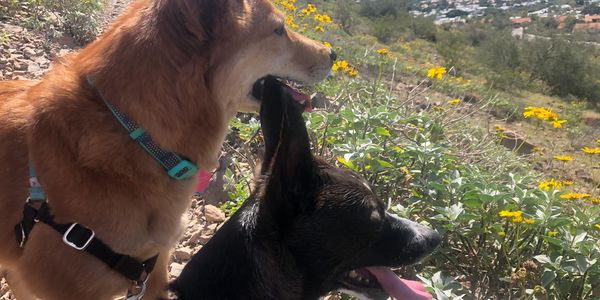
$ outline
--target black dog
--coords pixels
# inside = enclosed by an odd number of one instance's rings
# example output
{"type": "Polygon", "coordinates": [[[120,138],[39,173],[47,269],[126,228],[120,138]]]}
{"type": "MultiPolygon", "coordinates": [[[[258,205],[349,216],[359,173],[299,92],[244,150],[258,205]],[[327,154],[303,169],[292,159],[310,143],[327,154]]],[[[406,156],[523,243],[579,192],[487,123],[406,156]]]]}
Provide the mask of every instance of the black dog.
{"type": "Polygon", "coordinates": [[[260,113],[265,145],[265,158],[262,165],[262,177],[255,192],[244,204],[220,229],[205,247],[195,255],[171,287],[180,300],[199,299],[213,300],[246,299],[266,300],[317,299],[331,291],[342,290],[367,299],[386,299],[389,294],[397,298],[426,299],[428,294],[414,289],[409,282],[399,278],[388,268],[414,263],[431,252],[441,241],[437,233],[418,224],[386,213],[384,203],[376,198],[367,182],[354,172],[332,166],[312,155],[308,136],[302,115],[302,107],[297,102],[297,93],[273,77],[267,77],[262,85],[254,90],[263,103],[260,113]]]}

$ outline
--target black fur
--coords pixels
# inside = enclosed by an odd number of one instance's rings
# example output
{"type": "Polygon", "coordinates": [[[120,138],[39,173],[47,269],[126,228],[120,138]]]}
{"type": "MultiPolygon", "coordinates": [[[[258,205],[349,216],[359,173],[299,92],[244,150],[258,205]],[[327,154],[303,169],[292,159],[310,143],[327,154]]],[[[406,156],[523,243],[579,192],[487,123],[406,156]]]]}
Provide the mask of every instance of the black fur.
{"type": "Polygon", "coordinates": [[[331,291],[342,288],[352,289],[343,282],[344,275],[350,270],[368,266],[398,266],[413,263],[433,250],[439,242],[439,236],[434,232],[419,225],[386,213],[384,203],[376,198],[364,180],[354,172],[329,165],[311,154],[309,140],[302,115],[302,107],[292,99],[286,87],[274,78],[268,77],[255,93],[262,100],[261,123],[266,147],[261,179],[256,190],[238,211],[219,230],[206,246],[194,256],[171,287],[181,300],[200,299],[212,300],[241,299],[307,299],[314,300],[331,291]]]}

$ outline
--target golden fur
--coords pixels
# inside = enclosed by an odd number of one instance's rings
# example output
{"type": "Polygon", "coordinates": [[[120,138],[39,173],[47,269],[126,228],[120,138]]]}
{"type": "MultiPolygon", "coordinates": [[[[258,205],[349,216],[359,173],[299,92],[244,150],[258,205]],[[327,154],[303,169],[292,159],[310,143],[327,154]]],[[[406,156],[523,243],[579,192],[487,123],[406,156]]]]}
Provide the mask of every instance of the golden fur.
{"type": "Polygon", "coordinates": [[[188,206],[196,180],[180,182],[170,179],[156,162],[131,140],[99,98],[99,92],[144,127],[158,144],[192,159],[206,170],[215,166],[218,152],[226,131],[227,122],[238,111],[254,111],[260,104],[249,95],[252,84],[267,73],[307,83],[315,82],[327,76],[331,64],[330,51],[324,46],[287,29],[282,37],[273,31],[285,23],[284,16],[267,0],[139,0],[104,34],[86,48],[56,64],[47,76],[40,81],[0,81],[0,265],[7,271],[10,283],[22,300],[37,297],[47,300],[84,299],[109,299],[124,294],[131,283],[90,255],[67,247],[57,233],[44,224],[36,224],[23,250],[17,245],[13,228],[20,221],[28,186],[28,161],[33,160],[56,221],[62,223],[79,222],[95,230],[97,236],[116,251],[144,260],[160,252],[160,258],[152,274],[145,299],[166,298],[168,253],[179,237],[182,215],[188,206]],[[87,75],[95,80],[93,88],[86,82],[87,75]]]}

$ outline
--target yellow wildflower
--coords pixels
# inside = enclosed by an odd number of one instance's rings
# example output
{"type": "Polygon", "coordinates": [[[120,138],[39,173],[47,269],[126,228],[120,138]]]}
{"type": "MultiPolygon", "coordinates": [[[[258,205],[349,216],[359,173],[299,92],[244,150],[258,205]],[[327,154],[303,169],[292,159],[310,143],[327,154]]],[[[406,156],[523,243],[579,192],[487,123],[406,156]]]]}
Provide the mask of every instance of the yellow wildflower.
{"type": "Polygon", "coordinates": [[[287,15],[286,18],[286,22],[290,28],[294,28],[293,29],[298,27],[299,26],[295,23],[294,18],[292,15],[287,15]]]}
{"type": "Polygon", "coordinates": [[[285,0],[279,0],[281,1],[276,1],[276,3],[283,7],[283,8],[292,12],[295,12],[297,9],[294,4],[295,1],[285,0]]]}
{"type": "Polygon", "coordinates": [[[566,193],[562,195],[560,195],[560,198],[567,199],[581,199],[591,197],[591,195],[590,194],[582,193],[566,193]]]}
{"type": "Polygon", "coordinates": [[[323,32],[325,31],[323,27],[321,26],[316,26],[315,25],[314,30],[319,32],[323,32]]]}
{"type": "Polygon", "coordinates": [[[596,143],[600,144],[600,139],[599,139],[595,141],[598,142],[596,143]]]}
{"type": "Polygon", "coordinates": [[[557,231],[549,231],[547,232],[548,236],[553,237],[557,235],[558,235],[559,232],[557,231]]]}
{"type": "Polygon", "coordinates": [[[566,120],[560,120],[557,114],[548,109],[541,107],[530,106],[525,108],[525,110],[522,115],[526,118],[533,117],[544,121],[548,121],[552,124],[554,128],[562,128],[563,124],[567,122],[566,120]]]}
{"type": "Polygon", "coordinates": [[[317,8],[312,4],[308,4],[306,8],[302,10],[303,14],[305,11],[308,16],[310,14],[316,12],[317,8]]]}
{"type": "Polygon", "coordinates": [[[387,48],[381,48],[377,50],[377,53],[384,56],[389,54],[390,50],[387,48]]]}
{"type": "Polygon", "coordinates": [[[524,113],[523,111],[523,116],[526,118],[532,117],[532,116],[542,120],[551,121],[553,121],[558,120],[558,116],[555,113],[548,109],[542,107],[538,107],[528,106],[530,107],[526,107],[524,113]]]}
{"type": "Polygon", "coordinates": [[[457,98],[458,99],[455,99],[448,101],[448,104],[453,105],[455,105],[461,102],[462,102],[462,100],[457,98]]]}
{"type": "Polygon", "coordinates": [[[498,235],[501,237],[505,237],[506,233],[504,231],[500,231],[499,233],[498,231],[498,235]]]}
{"type": "Polygon", "coordinates": [[[572,161],[573,159],[573,157],[572,156],[564,155],[556,155],[552,157],[554,158],[561,161],[572,161]]]}
{"type": "Polygon", "coordinates": [[[527,224],[534,224],[535,222],[535,220],[527,218],[523,218],[523,222],[525,222],[527,224]]]}
{"type": "Polygon", "coordinates": [[[332,67],[333,72],[337,72],[339,71],[344,72],[350,77],[356,77],[358,74],[358,70],[354,67],[349,65],[349,63],[345,60],[338,60],[332,67]]]}
{"type": "Polygon", "coordinates": [[[521,218],[522,216],[522,211],[511,211],[503,210],[499,212],[499,216],[505,218],[511,218],[509,217],[517,218],[521,218]]]}
{"type": "Polygon", "coordinates": [[[358,74],[358,70],[355,68],[352,67],[345,71],[347,72],[345,73],[347,73],[349,77],[356,77],[358,74]]]}
{"type": "Polygon", "coordinates": [[[558,190],[562,187],[563,182],[553,179],[549,180],[551,181],[544,181],[539,184],[538,187],[539,188],[543,190],[548,191],[551,189],[558,190]]]}
{"type": "Polygon", "coordinates": [[[523,221],[524,220],[523,217],[519,216],[515,217],[512,220],[512,222],[517,223],[519,223],[523,221]]]}
{"type": "Polygon", "coordinates": [[[339,70],[346,71],[349,65],[347,61],[345,60],[338,60],[334,65],[333,63],[332,69],[335,73],[336,72],[339,70]]]}
{"type": "Polygon", "coordinates": [[[555,120],[551,121],[551,122],[554,128],[561,128],[563,127],[562,124],[568,122],[565,120],[555,120]]]}
{"type": "Polygon", "coordinates": [[[588,154],[600,154],[600,147],[591,148],[587,147],[583,147],[582,150],[584,152],[588,154]]]}
{"type": "Polygon", "coordinates": [[[329,42],[325,41],[323,43],[327,48],[332,49],[333,48],[331,44],[329,42]]]}
{"type": "Polygon", "coordinates": [[[575,182],[570,180],[566,180],[561,182],[565,185],[573,185],[574,183],[575,182]]]}
{"type": "Polygon", "coordinates": [[[595,224],[595,227],[600,230],[600,224],[595,224]]]}
{"type": "Polygon", "coordinates": [[[594,204],[600,204],[600,198],[594,198],[596,199],[592,199],[591,202],[594,204]]]}
{"type": "Polygon", "coordinates": [[[318,21],[323,23],[327,24],[331,23],[331,17],[327,15],[316,14],[314,18],[318,21]]]}
{"type": "Polygon", "coordinates": [[[435,67],[428,70],[427,77],[432,78],[439,80],[443,79],[443,77],[446,73],[447,71],[445,67],[444,67],[438,66],[440,67],[435,67]]]}

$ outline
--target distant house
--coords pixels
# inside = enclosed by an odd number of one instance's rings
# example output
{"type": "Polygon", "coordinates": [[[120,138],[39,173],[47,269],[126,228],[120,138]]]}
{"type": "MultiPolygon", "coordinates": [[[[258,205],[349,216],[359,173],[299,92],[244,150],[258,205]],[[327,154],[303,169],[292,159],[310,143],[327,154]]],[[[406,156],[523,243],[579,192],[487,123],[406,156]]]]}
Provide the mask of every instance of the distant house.
{"type": "Polygon", "coordinates": [[[579,23],[575,24],[573,31],[584,31],[592,33],[600,33],[600,22],[595,22],[591,23],[579,23]]]}
{"type": "Polygon", "coordinates": [[[600,23],[600,15],[589,15],[584,17],[584,22],[587,23],[600,23]]]}
{"type": "Polygon", "coordinates": [[[573,29],[573,31],[585,31],[591,33],[600,33],[600,15],[588,15],[583,18],[583,23],[577,23],[573,29]]]}
{"type": "Polygon", "coordinates": [[[533,21],[532,20],[530,17],[518,17],[520,18],[515,18],[511,19],[511,22],[516,26],[521,26],[529,24],[533,21]]]}

